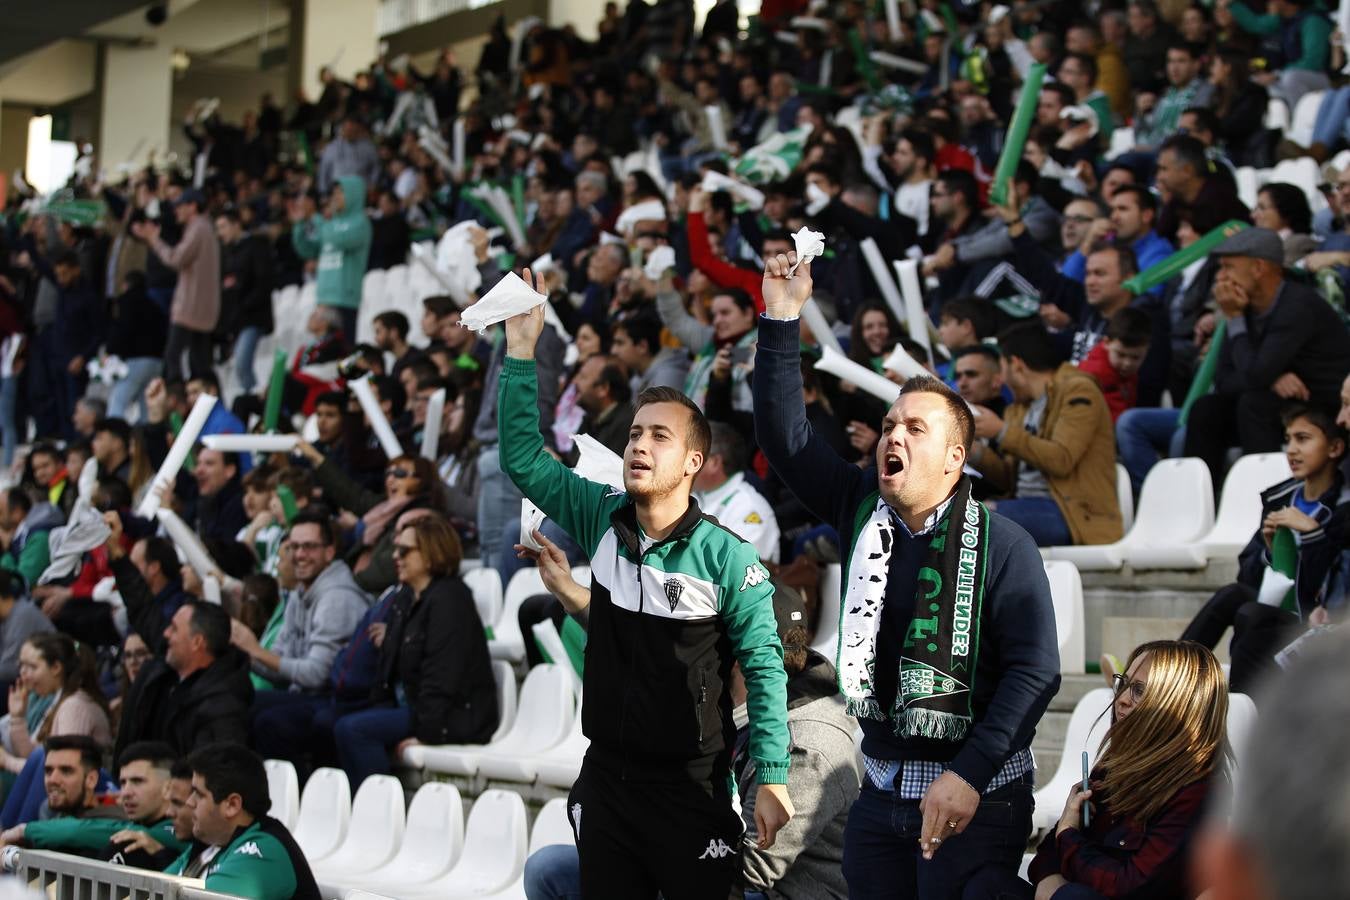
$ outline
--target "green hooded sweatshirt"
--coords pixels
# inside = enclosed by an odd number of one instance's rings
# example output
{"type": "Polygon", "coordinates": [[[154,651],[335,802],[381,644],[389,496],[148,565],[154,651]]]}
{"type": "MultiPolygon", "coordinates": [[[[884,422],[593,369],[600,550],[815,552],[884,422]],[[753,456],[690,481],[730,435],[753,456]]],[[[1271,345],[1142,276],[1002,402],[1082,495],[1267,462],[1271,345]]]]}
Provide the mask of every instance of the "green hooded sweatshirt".
{"type": "Polygon", "coordinates": [[[293,227],[292,238],[297,254],[306,259],[318,258],[317,277],[317,297],[320,305],[353,309],[359,308],[371,239],[372,228],[365,211],[366,186],[364,180],[357,176],[342,176],[338,180],[344,195],[344,210],[328,219],[316,214],[307,221],[297,222],[293,227]]]}

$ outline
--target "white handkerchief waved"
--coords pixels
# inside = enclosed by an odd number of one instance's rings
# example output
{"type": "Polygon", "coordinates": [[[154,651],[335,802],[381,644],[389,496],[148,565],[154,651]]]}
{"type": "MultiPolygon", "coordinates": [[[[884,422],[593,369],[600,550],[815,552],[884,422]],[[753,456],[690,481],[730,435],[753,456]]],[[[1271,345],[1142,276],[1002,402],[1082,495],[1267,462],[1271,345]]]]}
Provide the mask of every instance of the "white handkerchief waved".
{"type": "Polygon", "coordinates": [[[537,292],[515,273],[507,272],[500,281],[477,302],[463,311],[460,322],[462,326],[478,332],[518,314],[528,311],[546,302],[545,296],[537,292]]]}
{"type": "Polygon", "coordinates": [[[675,267],[676,263],[676,256],[673,248],[667,245],[662,245],[655,247],[645,261],[644,273],[647,278],[653,281],[657,281],[664,275],[666,271],[675,267]]]}
{"type": "Polygon", "coordinates": [[[803,226],[799,231],[792,235],[797,255],[797,262],[789,269],[788,277],[793,277],[798,266],[805,262],[809,262],[822,255],[824,251],[824,234],[812,231],[803,226]]]}

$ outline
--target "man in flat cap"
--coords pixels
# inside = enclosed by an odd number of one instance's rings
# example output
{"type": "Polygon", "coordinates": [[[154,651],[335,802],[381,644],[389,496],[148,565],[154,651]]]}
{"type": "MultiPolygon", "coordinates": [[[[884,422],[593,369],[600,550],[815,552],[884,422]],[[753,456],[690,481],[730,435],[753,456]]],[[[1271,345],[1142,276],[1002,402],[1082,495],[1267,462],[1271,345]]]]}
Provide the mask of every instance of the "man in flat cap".
{"type": "Polygon", "coordinates": [[[1337,408],[1339,387],[1350,367],[1350,335],[1337,313],[1312,286],[1285,278],[1282,241],[1277,233],[1269,229],[1251,228],[1233,234],[1213,251],[1220,267],[1212,290],[1221,317],[1227,322],[1212,393],[1200,398],[1190,411],[1184,455],[1201,457],[1209,465],[1216,488],[1221,482],[1227,450],[1237,444],[1244,454],[1280,451],[1283,441],[1280,410],[1293,401],[1331,409],[1337,408]]]}

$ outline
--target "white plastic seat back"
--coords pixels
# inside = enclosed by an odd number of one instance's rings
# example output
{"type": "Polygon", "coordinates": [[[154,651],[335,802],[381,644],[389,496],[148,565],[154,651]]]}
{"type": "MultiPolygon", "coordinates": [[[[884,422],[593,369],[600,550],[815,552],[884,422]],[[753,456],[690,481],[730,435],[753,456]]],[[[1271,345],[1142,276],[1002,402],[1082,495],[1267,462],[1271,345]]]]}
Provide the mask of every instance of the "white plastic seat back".
{"type": "Polygon", "coordinates": [[[338,769],[324,767],[318,769],[311,775],[302,792],[296,829],[293,835],[309,862],[314,863],[332,854],[342,843],[346,835],[351,814],[351,794],[346,774],[338,769]]]}
{"type": "Polygon", "coordinates": [[[461,571],[461,578],[472,593],[479,616],[489,635],[493,635],[501,619],[503,604],[503,592],[499,573],[493,568],[478,568],[470,571],[461,571]]]}
{"type": "Polygon", "coordinates": [[[1261,492],[1291,476],[1287,459],[1283,453],[1248,454],[1237,460],[1226,475],[1214,526],[1202,541],[1209,559],[1235,556],[1244,548],[1261,524],[1261,492]]]}
{"type": "Polygon", "coordinates": [[[565,739],[573,724],[575,703],[572,677],[565,665],[543,664],[531,669],[521,688],[515,725],[500,743],[500,750],[514,753],[539,752],[558,745],[565,739]]]}
{"type": "Polygon", "coordinates": [[[839,617],[841,603],[842,569],[841,564],[827,564],[821,572],[818,595],[819,599],[819,612],[815,637],[811,644],[812,648],[833,663],[836,659],[838,639],[839,617]]]}
{"type": "Polygon", "coordinates": [[[1063,673],[1082,673],[1085,668],[1085,616],[1081,578],[1076,567],[1071,562],[1046,560],[1044,565],[1053,601],[1061,668],[1063,673]]]}
{"type": "Polygon", "coordinates": [[[363,874],[379,868],[393,858],[403,840],[406,816],[402,786],[398,779],[388,775],[371,775],[360,784],[352,805],[350,823],[346,837],[338,850],[316,866],[320,877],[338,873],[363,874]]]}
{"type": "Polygon", "coordinates": [[[1063,753],[1056,771],[1048,783],[1035,793],[1034,828],[1038,830],[1051,827],[1060,817],[1072,786],[1081,782],[1081,753],[1088,751],[1090,766],[1096,760],[1101,742],[1110,724],[1109,708],[1114,699],[1114,693],[1110,688],[1102,687],[1090,691],[1080,699],[1071,716],[1066,733],[1063,753]]]}
{"type": "Polygon", "coordinates": [[[1288,105],[1282,100],[1271,98],[1269,101],[1263,123],[1263,127],[1269,130],[1287,131],[1291,123],[1291,115],[1288,105]]]}
{"type": "Polygon", "coordinates": [[[1229,763],[1229,772],[1233,783],[1234,793],[1238,790],[1244,764],[1247,758],[1247,749],[1258,722],[1257,709],[1251,697],[1240,693],[1230,693],[1226,730],[1228,750],[1232,757],[1229,763]]]}
{"type": "Polygon", "coordinates": [[[390,890],[396,886],[424,884],[447,874],[460,859],[464,842],[464,817],[461,797],[456,786],[442,782],[426,782],[415,794],[408,808],[404,838],[396,855],[385,865],[354,880],[354,884],[390,890]]]}
{"type": "Polygon", "coordinates": [[[1313,132],[1319,107],[1324,95],[1324,91],[1312,91],[1302,95],[1295,105],[1290,125],[1286,135],[1289,140],[1303,147],[1309,147],[1313,142],[1313,132]]]}
{"type": "Polygon", "coordinates": [[[1126,558],[1134,569],[1203,567],[1205,563],[1198,544],[1213,526],[1214,518],[1212,483],[1208,466],[1198,458],[1162,459],[1150,470],[1142,489],[1134,526],[1124,540],[1126,558]]]}
{"type": "Polygon", "coordinates": [[[372,893],[364,890],[356,889],[348,891],[344,894],[344,900],[394,900],[386,895],[372,893]]]}
{"type": "Polygon", "coordinates": [[[296,771],[292,763],[285,760],[266,760],[264,764],[268,779],[269,795],[271,803],[269,815],[281,822],[289,830],[294,831],[299,816],[300,804],[299,783],[296,771]]]}
{"type": "Polygon", "coordinates": [[[1250,208],[1255,206],[1259,199],[1258,195],[1260,186],[1256,168],[1245,166],[1235,169],[1235,177],[1239,198],[1244,204],[1250,208]]]}
{"type": "Polygon", "coordinates": [[[525,657],[524,638],[519,626],[518,613],[522,603],[527,597],[548,593],[536,566],[518,570],[505,589],[503,608],[493,639],[489,641],[489,648],[493,659],[506,659],[516,663],[525,657]]]}
{"type": "Polygon", "coordinates": [[[514,670],[510,664],[504,661],[494,661],[492,665],[497,697],[499,720],[498,725],[489,742],[494,742],[505,736],[514,725],[518,704],[517,687],[514,670]]]}
{"type": "Polygon", "coordinates": [[[533,854],[544,847],[555,845],[575,845],[574,835],[567,813],[567,800],[563,798],[556,798],[546,803],[539,813],[532,827],[529,842],[529,853],[533,854]]]}
{"type": "Polygon", "coordinates": [[[1135,133],[1133,128],[1127,127],[1122,127],[1112,130],[1110,145],[1106,158],[1112,159],[1133,149],[1135,142],[1135,133]]]}
{"type": "Polygon", "coordinates": [[[492,789],[483,792],[472,805],[466,826],[463,851],[458,864],[446,875],[425,885],[398,892],[403,900],[432,900],[489,895],[506,889],[521,877],[527,853],[528,836],[526,810],[521,797],[514,792],[492,789]]]}
{"type": "Polygon", "coordinates": [[[1116,493],[1122,521],[1123,533],[1128,533],[1133,525],[1134,512],[1133,491],[1132,484],[1128,472],[1122,464],[1116,463],[1116,493]]]}
{"type": "Polygon", "coordinates": [[[532,626],[532,636],[540,649],[568,675],[575,693],[579,695],[582,687],[581,676],[576,671],[556,626],[551,619],[547,619],[532,626]]]}
{"type": "Polygon", "coordinates": [[[1281,160],[1270,172],[1269,183],[1285,182],[1294,185],[1304,192],[1310,207],[1314,213],[1326,206],[1326,200],[1319,188],[1322,178],[1321,170],[1316,161],[1310,157],[1305,156],[1292,159],[1281,160]]]}

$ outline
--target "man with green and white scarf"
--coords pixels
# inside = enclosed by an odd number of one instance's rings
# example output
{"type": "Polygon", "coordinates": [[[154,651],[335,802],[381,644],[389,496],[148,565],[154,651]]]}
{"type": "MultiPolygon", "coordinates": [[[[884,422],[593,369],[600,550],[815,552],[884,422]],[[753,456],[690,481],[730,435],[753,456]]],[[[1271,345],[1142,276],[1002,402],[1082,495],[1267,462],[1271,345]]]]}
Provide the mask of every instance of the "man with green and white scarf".
{"type": "Polygon", "coordinates": [[[982,868],[1016,871],[1031,827],[1033,772],[1030,744],[1036,724],[1059,686],[1059,658],[1050,591],[1036,546],[1024,530],[974,501],[964,467],[975,427],[967,404],[936,378],[911,378],[884,418],[874,464],[863,470],[839,457],[807,423],[802,395],[798,315],[813,287],[808,264],[789,277],[793,254],[767,259],[753,394],[757,440],[774,470],[808,508],[837,530],[845,556],[837,660],[840,689],[861,726],[866,774],[846,829],[843,868],[852,898],[956,899],[982,868]]]}

